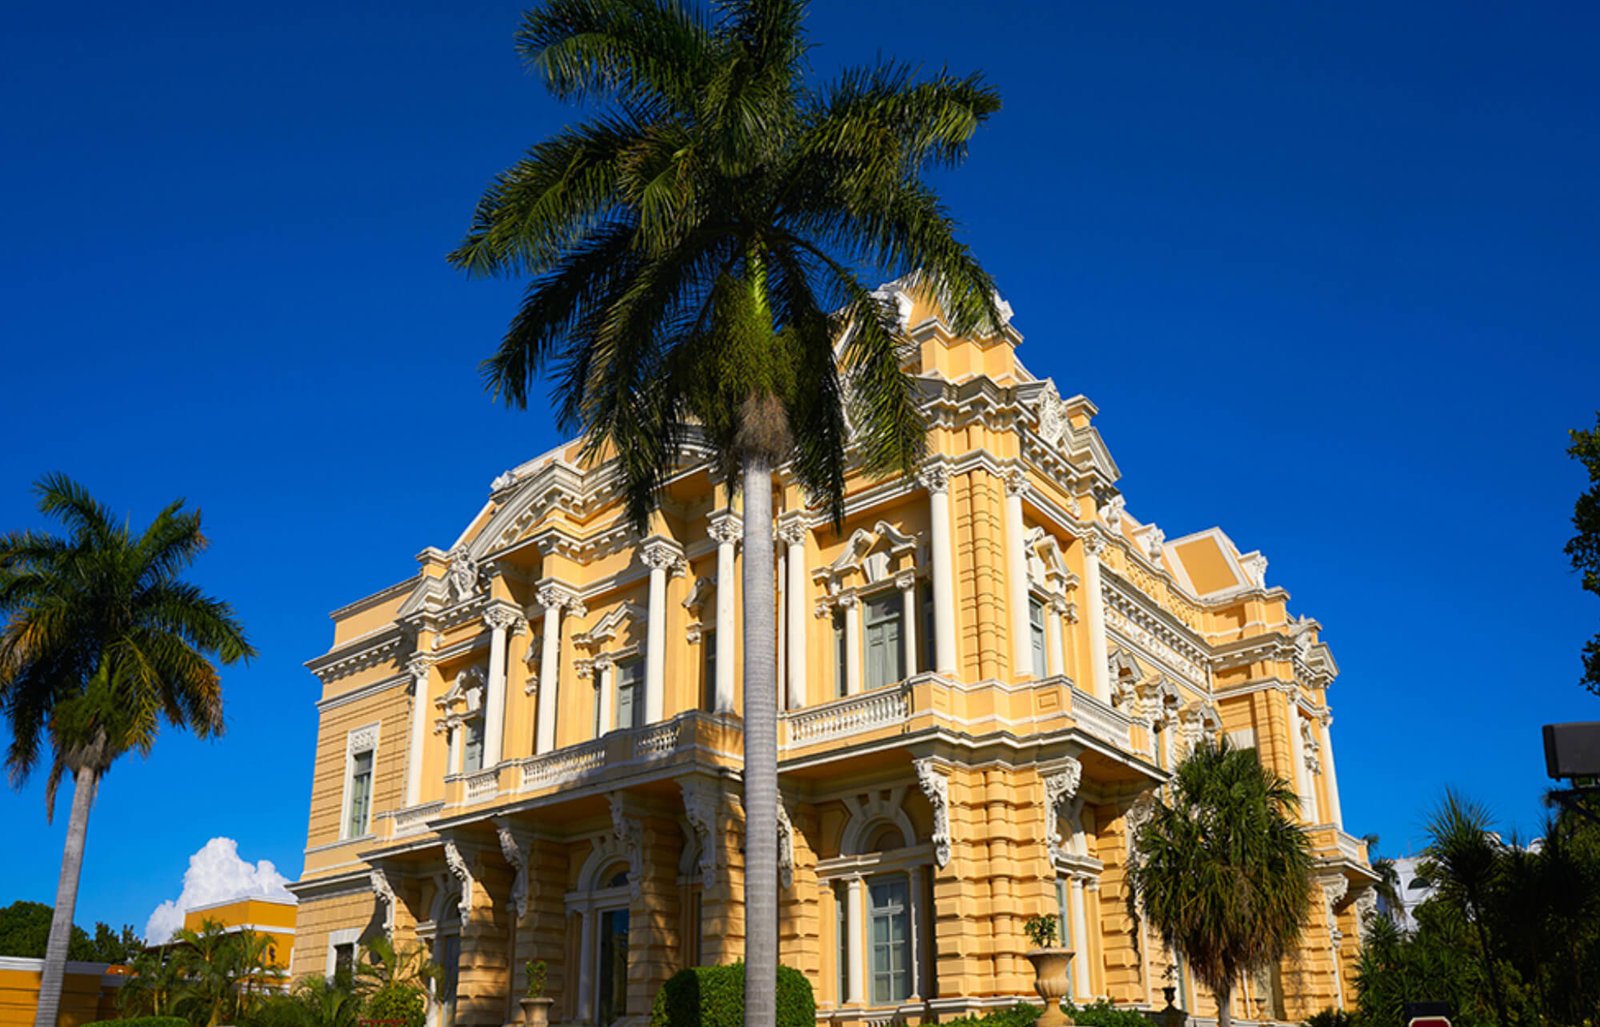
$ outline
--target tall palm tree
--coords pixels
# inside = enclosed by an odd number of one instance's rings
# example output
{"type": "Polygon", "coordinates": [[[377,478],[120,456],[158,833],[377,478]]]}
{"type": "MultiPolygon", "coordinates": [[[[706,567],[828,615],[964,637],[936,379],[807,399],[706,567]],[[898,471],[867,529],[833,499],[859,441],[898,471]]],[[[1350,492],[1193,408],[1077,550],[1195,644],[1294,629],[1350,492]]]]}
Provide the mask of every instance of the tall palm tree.
{"type": "Polygon", "coordinates": [[[1489,901],[1501,864],[1500,846],[1489,830],[1492,819],[1486,808],[1448,788],[1439,805],[1429,816],[1425,829],[1429,840],[1424,849],[1420,871],[1435,885],[1441,898],[1456,905],[1473,925],[1480,944],[1480,955],[1499,1024],[1503,1027],[1510,1025],[1505,995],[1499,980],[1496,951],[1489,933],[1489,901]]]}
{"type": "Polygon", "coordinates": [[[1136,860],[1129,870],[1134,893],[1147,918],[1169,945],[1182,952],[1195,974],[1217,997],[1219,1027],[1231,1025],[1231,996],[1235,985],[1245,973],[1273,964],[1293,950],[1310,909],[1312,860],[1308,840],[1293,818],[1299,800],[1291,786],[1261,764],[1254,749],[1236,749],[1223,737],[1214,744],[1201,742],[1177,769],[1165,803],[1157,803],[1136,837],[1136,860]]]}
{"type": "Polygon", "coordinates": [[[232,663],[255,655],[231,608],[179,577],[206,546],[198,511],[184,512],[181,499],[165,509],[138,535],[71,479],[56,474],[37,483],[40,512],[64,524],[66,535],[21,530],[0,538],[0,709],[12,732],[6,762],[13,785],[20,786],[37,766],[47,744],[51,755],[45,795],[49,813],[63,773],[73,775],[74,792],[36,1016],[36,1027],[55,1027],[90,811],[99,780],[119,756],[130,751],[149,753],[163,720],[207,738],[223,728],[219,674],[211,659],[232,663]]]}
{"type": "MultiPolygon", "coordinates": [[[[865,272],[905,278],[937,299],[955,331],[989,330],[1001,322],[992,281],[955,234],[955,225],[922,175],[933,167],[958,165],[975,130],[1000,104],[978,76],[916,75],[890,64],[846,72],[826,87],[808,81],[803,0],[720,0],[710,13],[682,0],[551,0],[524,17],[517,46],[559,100],[599,100],[602,111],[536,145],[487,189],[452,263],[471,274],[531,275],[531,284],[497,352],[483,364],[489,388],[511,405],[525,408],[535,376],[552,369],[561,427],[583,433],[589,457],[614,456],[632,520],[643,529],[663,485],[692,440],[708,447],[744,500],[744,802],[747,838],[777,838],[776,697],[771,475],[786,462],[809,496],[841,525],[846,468],[852,464],[871,474],[910,473],[922,459],[926,431],[913,382],[902,370],[909,346],[895,303],[862,281],[865,272]]],[[[777,957],[777,852],[768,842],[746,850],[746,1016],[757,1027],[773,1023],[777,957]]]]}

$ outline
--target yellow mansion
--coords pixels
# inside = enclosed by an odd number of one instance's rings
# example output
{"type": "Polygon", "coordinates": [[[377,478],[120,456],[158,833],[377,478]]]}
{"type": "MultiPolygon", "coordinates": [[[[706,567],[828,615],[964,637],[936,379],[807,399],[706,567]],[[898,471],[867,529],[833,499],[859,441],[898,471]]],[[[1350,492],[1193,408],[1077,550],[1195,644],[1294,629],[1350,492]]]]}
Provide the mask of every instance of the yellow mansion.
{"type": "MultiPolygon", "coordinates": [[[[1212,528],[1172,540],[1124,506],[1116,466],[1092,421],[1096,407],[1023,369],[1011,326],[985,339],[957,338],[925,302],[891,285],[916,348],[908,357],[931,426],[929,460],[917,478],[851,481],[842,530],[807,508],[799,488],[780,474],[776,494],[780,739],[781,958],[811,978],[822,1023],[848,1025],[931,1022],[1032,996],[1024,920],[1056,912],[1072,949],[1074,998],[1160,1009],[1164,986],[1202,1017],[1215,1005],[1134,914],[1126,886],[1130,834],[1174,765],[1196,740],[1226,733],[1296,786],[1319,865],[1316,910],[1298,954],[1236,992],[1236,1018],[1289,1021],[1352,1000],[1351,975],[1373,878],[1362,843],[1342,829],[1326,695],[1337,669],[1315,621],[1287,613],[1287,592],[1266,582],[1266,559],[1212,528]]],[[[546,961],[556,1023],[643,1024],[658,987],[680,967],[734,961],[742,954],[740,518],[708,461],[681,467],[642,537],[624,520],[612,466],[583,466],[572,443],[502,474],[451,550],[424,549],[415,576],[334,612],[333,647],[308,665],[322,682],[319,734],[292,973],[329,973],[379,931],[429,946],[446,973],[432,1015],[436,1025],[499,1025],[515,1019],[525,960],[546,961]]]]}

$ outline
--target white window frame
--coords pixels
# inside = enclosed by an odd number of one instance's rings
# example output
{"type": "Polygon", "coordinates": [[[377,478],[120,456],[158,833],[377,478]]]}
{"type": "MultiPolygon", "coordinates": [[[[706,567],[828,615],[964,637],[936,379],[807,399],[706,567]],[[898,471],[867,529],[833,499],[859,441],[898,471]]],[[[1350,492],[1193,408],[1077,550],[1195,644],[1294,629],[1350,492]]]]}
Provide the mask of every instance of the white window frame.
{"type": "Polygon", "coordinates": [[[344,945],[353,945],[352,971],[360,954],[360,941],[362,932],[360,928],[332,930],[328,937],[326,950],[325,977],[331,981],[335,975],[337,949],[344,945]]]}
{"type": "Polygon", "coordinates": [[[343,792],[340,809],[339,836],[342,842],[371,836],[376,793],[376,775],[378,764],[379,743],[381,722],[375,722],[347,732],[343,779],[343,792]],[[353,834],[349,832],[356,755],[371,753],[371,779],[369,783],[365,822],[361,834],[353,834]]]}

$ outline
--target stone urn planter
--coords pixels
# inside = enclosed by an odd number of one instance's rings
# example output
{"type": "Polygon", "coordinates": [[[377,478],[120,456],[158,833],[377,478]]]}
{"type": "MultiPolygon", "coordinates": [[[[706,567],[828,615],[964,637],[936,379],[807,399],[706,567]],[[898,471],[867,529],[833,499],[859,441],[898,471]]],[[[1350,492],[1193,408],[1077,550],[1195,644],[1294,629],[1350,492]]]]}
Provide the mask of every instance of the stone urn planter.
{"type": "Polygon", "coordinates": [[[1037,1022],[1038,1027],[1059,1027],[1074,1023],[1060,1008],[1061,1000],[1068,996],[1070,987],[1068,974],[1073,951],[1067,948],[1036,948],[1025,953],[1035,968],[1035,989],[1044,1003],[1044,1012],[1037,1022]]]}
{"type": "Polygon", "coordinates": [[[548,1027],[550,1010],[555,1000],[547,997],[524,997],[519,1000],[523,1011],[524,1019],[524,1027],[548,1027]]]}

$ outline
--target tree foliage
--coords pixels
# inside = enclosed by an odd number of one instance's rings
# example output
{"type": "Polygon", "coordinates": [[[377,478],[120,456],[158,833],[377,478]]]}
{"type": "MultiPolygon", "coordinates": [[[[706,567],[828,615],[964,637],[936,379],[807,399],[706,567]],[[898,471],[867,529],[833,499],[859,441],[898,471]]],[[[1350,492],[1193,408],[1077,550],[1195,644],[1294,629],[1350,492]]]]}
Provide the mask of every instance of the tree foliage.
{"type": "Polygon", "coordinates": [[[1177,768],[1166,802],[1156,804],[1135,838],[1137,858],[1130,871],[1136,905],[1169,946],[1183,952],[1194,973],[1218,997],[1223,1027],[1232,1019],[1227,1007],[1235,985],[1246,973],[1273,964],[1293,950],[1310,908],[1312,859],[1307,838],[1293,818],[1299,800],[1290,786],[1261,764],[1254,749],[1236,749],[1224,737],[1215,743],[1200,743],[1177,768]]]}
{"type": "MultiPolygon", "coordinates": [[[[0,956],[44,958],[53,912],[52,907],[42,903],[20,900],[0,909],[0,956]]],[[[100,962],[111,964],[126,964],[143,950],[144,944],[132,925],[124,925],[119,932],[103,922],[97,922],[93,936],[81,927],[74,925],[67,958],[75,961],[100,962]]]]}
{"type": "MultiPolygon", "coordinates": [[[[1581,574],[1582,588],[1600,597],[1600,412],[1596,412],[1596,426],[1588,431],[1576,429],[1570,431],[1571,444],[1567,454],[1582,464],[1589,475],[1589,487],[1576,501],[1572,521],[1576,534],[1566,543],[1565,550],[1573,568],[1581,574]]],[[[1583,652],[1583,686],[1600,696],[1600,632],[1586,643],[1583,652]]]]}
{"type": "Polygon", "coordinates": [[[1449,792],[1428,820],[1429,841],[1421,870],[1437,890],[1413,912],[1418,927],[1404,932],[1384,917],[1369,921],[1357,981],[1362,1020],[1369,1027],[1402,1027],[1401,1005],[1408,1001],[1449,1001],[1461,1027],[1496,1024],[1594,1025],[1600,1018],[1600,827],[1576,812],[1564,811],[1546,822],[1544,838],[1536,846],[1502,842],[1488,830],[1490,818],[1482,806],[1449,792]]]}
{"type": "Polygon", "coordinates": [[[619,462],[634,519],[642,522],[693,429],[733,471],[751,449],[784,461],[837,518],[842,515],[847,417],[854,456],[869,470],[909,472],[921,458],[924,432],[913,383],[900,369],[907,341],[895,302],[860,278],[862,269],[890,278],[912,276],[935,293],[958,332],[999,323],[993,283],[955,234],[953,221],[923,175],[962,162],[971,135],[1000,106],[996,92],[978,76],[940,72],[924,77],[893,63],[849,70],[828,84],[809,81],[802,0],[723,0],[709,12],[679,0],[551,0],[525,16],[517,46],[555,97],[598,104],[595,116],[537,144],[489,186],[451,263],[475,275],[525,274],[532,282],[497,352],[483,364],[489,387],[507,402],[524,407],[538,373],[553,370],[559,420],[619,462]]]}

